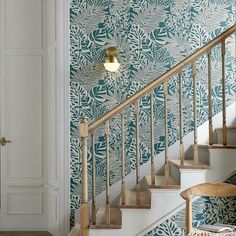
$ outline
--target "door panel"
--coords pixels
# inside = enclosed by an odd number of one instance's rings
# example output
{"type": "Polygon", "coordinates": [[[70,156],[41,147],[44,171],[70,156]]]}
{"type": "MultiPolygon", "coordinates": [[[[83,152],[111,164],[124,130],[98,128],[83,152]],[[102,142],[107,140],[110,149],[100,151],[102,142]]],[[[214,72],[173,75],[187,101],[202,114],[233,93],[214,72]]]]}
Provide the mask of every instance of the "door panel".
{"type": "Polygon", "coordinates": [[[5,123],[6,131],[5,136],[11,138],[11,143],[7,150],[7,155],[6,160],[7,168],[6,178],[16,178],[15,182],[18,182],[20,178],[42,178],[42,120],[41,97],[41,56],[6,56],[6,83],[5,98],[6,96],[5,123]]]}
{"type": "Polygon", "coordinates": [[[25,192],[9,192],[7,197],[8,199],[7,214],[10,215],[41,215],[42,213],[43,196],[41,192],[27,192],[23,191],[25,192]]]}
{"type": "Polygon", "coordinates": [[[41,49],[41,0],[7,0],[5,6],[6,18],[5,16],[7,28],[6,29],[5,40],[6,38],[6,48],[13,49],[23,49],[27,48],[36,49],[41,49]]]}

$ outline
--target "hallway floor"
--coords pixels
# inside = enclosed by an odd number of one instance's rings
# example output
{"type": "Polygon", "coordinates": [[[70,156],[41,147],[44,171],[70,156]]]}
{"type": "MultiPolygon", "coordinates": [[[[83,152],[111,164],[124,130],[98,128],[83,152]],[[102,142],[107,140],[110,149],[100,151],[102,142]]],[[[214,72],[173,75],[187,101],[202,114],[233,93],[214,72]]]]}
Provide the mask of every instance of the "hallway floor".
{"type": "Polygon", "coordinates": [[[41,231],[43,232],[32,232],[27,231],[23,232],[0,232],[0,236],[53,236],[49,233],[44,231],[45,232],[41,231]]]}

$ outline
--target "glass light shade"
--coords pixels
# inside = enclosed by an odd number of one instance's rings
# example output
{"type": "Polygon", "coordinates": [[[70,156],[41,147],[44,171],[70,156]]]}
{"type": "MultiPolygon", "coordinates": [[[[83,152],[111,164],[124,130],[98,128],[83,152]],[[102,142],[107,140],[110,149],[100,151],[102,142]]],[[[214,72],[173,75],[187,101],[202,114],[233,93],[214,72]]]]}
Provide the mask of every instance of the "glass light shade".
{"type": "Polygon", "coordinates": [[[110,62],[112,63],[107,62],[103,64],[105,65],[104,66],[107,71],[114,72],[118,70],[120,66],[120,63],[118,62],[110,62]]]}
{"type": "Polygon", "coordinates": [[[118,52],[117,48],[113,47],[109,48],[107,48],[106,51],[106,56],[104,66],[107,71],[114,72],[118,70],[120,66],[120,63],[118,57],[118,52]]]}

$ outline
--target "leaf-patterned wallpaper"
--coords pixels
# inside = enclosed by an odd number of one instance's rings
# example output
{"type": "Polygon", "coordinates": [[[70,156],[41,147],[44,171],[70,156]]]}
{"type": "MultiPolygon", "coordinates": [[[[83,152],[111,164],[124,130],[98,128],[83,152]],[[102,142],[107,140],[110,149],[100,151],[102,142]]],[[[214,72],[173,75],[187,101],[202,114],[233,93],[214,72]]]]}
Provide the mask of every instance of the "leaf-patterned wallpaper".
{"type": "MultiPolygon", "coordinates": [[[[71,77],[70,102],[71,153],[70,160],[71,205],[72,225],[75,212],[79,207],[81,192],[81,146],[78,127],[80,117],[83,115],[87,116],[90,122],[97,119],[163,73],[174,65],[221,33],[233,24],[235,20],[234,10],[235,6],[234,0],[71,0],[70,9],[70,73],[71,77]],[[122,67],[115,73],[106,72],[103,66],[105,49],[115,45],[119,50],[119,55],[122,67]]],[[[198,125],[207,120],[208,113],[207,106],[207,57],[203,56],[197,60],[197,91],[198,125]]],[[[175,143],[178,138],[179,129],[178,106],[178,79],[175,75],[168,84],[168,118],[169,144],[175,143]]],[[[120,150],[120,118],[118,117],[110,122],[111,135],[110,140],[111,185],[120,179],[120,172],[119,168],[120,164],[119,154],[120,150]]],[[[154,90],[155,156],[164,149],[165,142],[163,126],[163,85],[154,90]]],[[[133,105],[125,113],[126,174],[135,168],[135,118],[133,112],[133,105]]],[[[146,96],[140,100],[141,141],[140,145],[141,163],[145,163],[149,159],[150,153],[149,108],[150,98],[146,96]]],[[[219,45],[212,52],[212,97],[214,113],[218,112],[221,108],[221,96],[222,92],[221,79],[221,49],[219,45]]],[[[188,66],[183,71],[184,130],[185,134],[191,131],[193,126],[192,106],[192,67],[188,66]]],[[[96,134],[96,159],[97,193],[103,191],[105,178],[105,149],[104,128],[100,127],[96,134]]],[[[232,51],[234,44],[234,38],[230,37],[226,43],[226,64],[227,102],[231,101],[235,88],[233,80],[234,67],[232,51]]],[[[89,152],[89,181],[91,173],[91,156],[89,152]]]]}
{"type": "MultiPolygon", "coordinates": [[[[236,214],[235,216],[236,208],[236,197],[201,197],[193,203],[193,227],[197,227],[203,224],[212,224],[219,223],[236,225],[236,214]]],[[[172,217],[156,227],[146,234],[145,236],[181,236],[185,235],[184,231],[185,227],[185,208],[172,217]]],[[[236,184],[236,174],[235,174],[224,182],[228,183],[236,184]]]]}

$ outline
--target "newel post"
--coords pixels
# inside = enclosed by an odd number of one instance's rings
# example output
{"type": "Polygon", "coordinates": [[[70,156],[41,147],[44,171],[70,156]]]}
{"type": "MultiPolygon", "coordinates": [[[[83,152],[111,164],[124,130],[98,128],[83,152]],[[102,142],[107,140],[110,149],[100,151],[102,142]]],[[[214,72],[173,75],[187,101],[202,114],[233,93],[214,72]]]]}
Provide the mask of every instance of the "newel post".
{"type": "Polygon", "coordinates": [[[87,150],[88,130],[88,123],[87,118],[83,117],[81,120],[80,125],[80,136],[82,144],[82,202],[80,206],[80,236],[88,236],[89,222],[89,214],[88,195],[88,185],[87,166],[87,150]]]}

